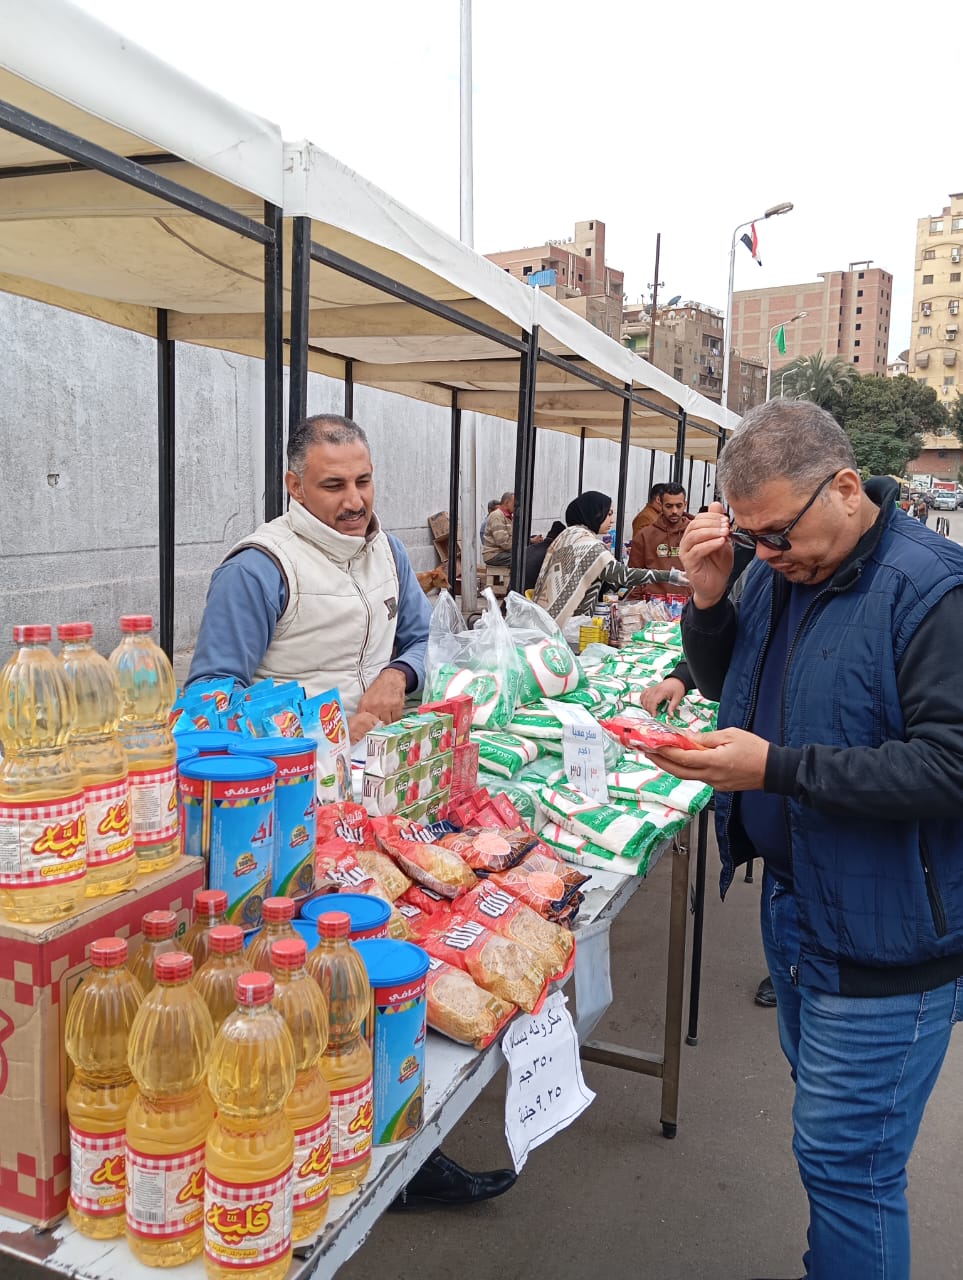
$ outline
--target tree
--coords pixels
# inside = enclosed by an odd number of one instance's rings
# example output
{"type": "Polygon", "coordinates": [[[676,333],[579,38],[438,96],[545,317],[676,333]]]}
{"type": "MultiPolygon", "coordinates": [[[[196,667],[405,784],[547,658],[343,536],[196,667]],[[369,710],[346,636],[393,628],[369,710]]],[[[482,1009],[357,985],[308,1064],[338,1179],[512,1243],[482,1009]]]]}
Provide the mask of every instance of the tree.
{"type": "Polygon", "coordinates": [[[963,442],[963,394],[957,392],[956,400],[948,413],[948,423],[950,430],[954,431],[961,442],[963,442]]]}
{"type": "Polygon", "coordinates": [[[819,351],[812,356],[800,357],[786,365],[778,374],[783,392],[787,398],[808,400],[831,411],[842,389],[858,376],[855,370],[837,355],[826,361],[819,351]]]}
{"type": "Polygon", "coordinates": [[[923,432],[942,433],[948,428],[948,414],[938,400],[936,391],[904,375],[894,378],[869,375],[854,379],[837,390],[832,412],[849,436],[860,468],[874,474],[902,475],[908,461],[920,453],[923,432]]]}

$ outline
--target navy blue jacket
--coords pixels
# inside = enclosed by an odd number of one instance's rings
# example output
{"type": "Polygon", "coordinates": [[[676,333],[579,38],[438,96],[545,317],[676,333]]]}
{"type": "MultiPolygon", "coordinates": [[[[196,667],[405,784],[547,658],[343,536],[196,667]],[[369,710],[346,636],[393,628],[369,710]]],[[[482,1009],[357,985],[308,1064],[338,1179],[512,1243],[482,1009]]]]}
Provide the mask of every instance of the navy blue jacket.
{"type": "MultiPolygon", "coordinates": [[[[963,633],[948,623],[960,621],[963,549],[889,506],[815,598],[790,642],[781,695],[782,741],[769,749],[764,790],[784,795],[787,842],[800,921],[799,983],[842,994],[881,994],[928,988],[963,972],[963,685],[959,656],[963,633]]],[[[751,726],[765,648],[788,593],[787,581],[758,559],[748,572],[738,609],[726,599],[705,612],[689,606],[682,622],[686,657],[701,692],[720,699],[719,726],[751,726]]],[[[739,819],[738,797],[720,793],[715,807],[724,896],[739,863],[754,855],[739,819]]]]}

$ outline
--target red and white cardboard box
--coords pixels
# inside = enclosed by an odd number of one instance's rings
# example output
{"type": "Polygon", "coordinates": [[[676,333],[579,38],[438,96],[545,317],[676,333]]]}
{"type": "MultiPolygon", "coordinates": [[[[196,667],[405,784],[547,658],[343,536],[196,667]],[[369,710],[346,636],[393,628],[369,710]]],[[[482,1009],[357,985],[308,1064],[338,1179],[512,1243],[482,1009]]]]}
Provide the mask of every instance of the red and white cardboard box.
{"type": "Polygon", "coordinates": [[[181,936],[190,922],[194,891],[204,887],[205,864],[202,859],[182,857],[172,868],[140,876],[132,889],[105,898],[91,898],[79,913],[51,924],[19,924],[0,919],[0,1212],[47,1227],[66,1213],[70,1176],[70,1152],[65,1102],[70,1066],[62,1047],[67,1004],[90,967],[88,956],[90,943],[101,936],[127,937],[131,952],[142,943],[141,918],[151,910],[174,910],[178,916],[178,932],[181,936]]]}

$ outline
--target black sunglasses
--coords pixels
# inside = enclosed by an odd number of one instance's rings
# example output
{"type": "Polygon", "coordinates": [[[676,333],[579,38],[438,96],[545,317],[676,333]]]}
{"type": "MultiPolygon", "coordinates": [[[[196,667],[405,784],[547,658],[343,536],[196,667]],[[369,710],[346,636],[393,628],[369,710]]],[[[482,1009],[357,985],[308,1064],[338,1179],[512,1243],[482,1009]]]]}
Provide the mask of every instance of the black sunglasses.
{"type": "Polygon", "coordinates": [[[734,526],[730,531],[730,539],[738,545],[749,548],[755,548],[758,543],[774,551],[790,551],[792,545],[788,535],[815,502],[818,496],[839,473],[835,471],[822,481],[807,502],[789,524],[781,532],[756,534],[734,526]]]}

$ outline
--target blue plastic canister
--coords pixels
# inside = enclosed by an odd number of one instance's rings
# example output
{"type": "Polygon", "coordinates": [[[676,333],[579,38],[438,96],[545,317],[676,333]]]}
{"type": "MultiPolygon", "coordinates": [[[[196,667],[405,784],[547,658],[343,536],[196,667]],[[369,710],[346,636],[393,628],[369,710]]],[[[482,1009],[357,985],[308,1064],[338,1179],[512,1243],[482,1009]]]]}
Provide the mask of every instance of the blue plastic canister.
{"type": "Polygon", "coordinates": [[[391,913],[390,904],[380,898],[361,894],[337,893],[320,896],[305,904],[301,909],[302,918],[310,923],[315,932],[310,946],[314,946],[317,938],[316,923],[319,916],[335,911],[348,913],[351,923],[350,938],[352,942],[365,939],[380,939],[388,936],[388,923],[391,913]]]}
{"type": "Polygon", "coordinates": [[[271,895],[298,899],[311,893],[315,882],[316,805],[316,770],[317,744],[314,739],[277,736],[253,739],[234,736],[236,740],[229,745],[231,756],[270,759],[278,768],[275,780],[275,842],[271,895]]]}
{"type": "Polygon", "coordinates": [[[419,1130],[423,1122],[426,1024],[426,978],[430,959],[423,949],[411,943],[389,939],[370,939],[353,942],[365,964],[372,990],[372,1008],[364,1029],[373,1053],[374,1144],[385,1145],[409,1138],[419,1130]]]}
{"type": "Polygon", "coordinates": [[[251,931],[261,924],[261,903],[270,890],[274,841],[274,780],[277,768],[271,760],[242,759],[228,754],[191,759],[179,767],[184,815],[184,853],[205,858],[208,864],[208,888],[226,890],[228,897],[227,922],[251,931]]]}
{"type": "Polygon", "coordinates": [[[193,748],[203,757],[226,754],[231,746],[242,739],[239,733],[214,729],[209,730],[190,730],[174,735],[179,754],[182,749],[193,748]]]}

